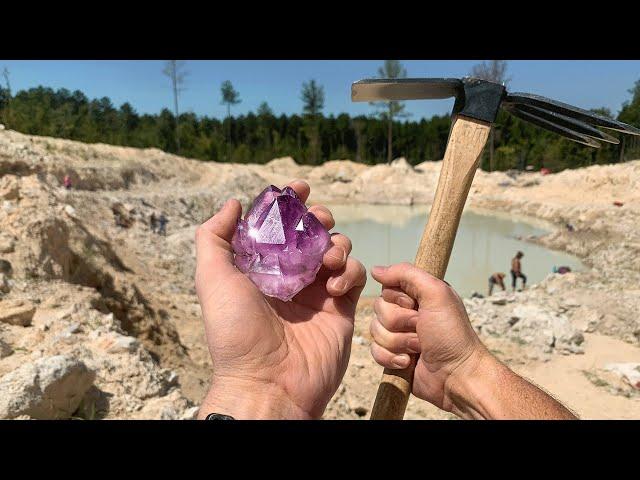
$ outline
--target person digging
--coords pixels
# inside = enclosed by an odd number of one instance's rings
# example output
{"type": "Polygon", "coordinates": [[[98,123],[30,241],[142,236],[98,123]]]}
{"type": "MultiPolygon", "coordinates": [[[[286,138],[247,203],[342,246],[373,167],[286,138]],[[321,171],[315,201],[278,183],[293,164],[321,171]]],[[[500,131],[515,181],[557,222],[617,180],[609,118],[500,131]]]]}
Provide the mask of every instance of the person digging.
{"type": "Polygon", "coordinates": [[[522,279],[522,290],[526,289],[526,283],[527,277],[522,273],[522,269],[521,260],[524,255],[522,251],[518,251],[515,257],[512,259],[511,264],[512,289],[514,292],[516,291],[517,279],[520,278],[522,279]]]}
{"type": "Polygon", "coordinates": [[[493,273],[489,278],[488,296],[491,296],[495,285],[499,285],[502,289],[502,291],[507,291],[504,283],[504,279],[506,275],[503,273],[493,273]]]}

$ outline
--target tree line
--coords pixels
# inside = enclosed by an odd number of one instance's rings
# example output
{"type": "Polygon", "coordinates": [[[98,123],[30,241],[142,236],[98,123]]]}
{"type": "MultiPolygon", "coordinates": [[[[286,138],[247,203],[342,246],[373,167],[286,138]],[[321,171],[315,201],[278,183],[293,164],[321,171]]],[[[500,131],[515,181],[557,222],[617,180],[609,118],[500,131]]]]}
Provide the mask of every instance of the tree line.
{"type": "MultiPolygon", "coordinates": [[[[300,164],[317,165],[332,159],[349,159],[368,164],[384,163],[403,155],[411,164],[442,159],[451,122],[448,115],[418,120],[408,120],[402,102],[377,102],[376,113],[370,116],[324,115],[324,89],[314,80],[303,83],[300,94],[301,114],[275,115],[267,103],[263,102],[256,111],[232,117],[230,108],[242,101],[229,80],[221,85],[221,103],[227,106],[227,118],[221,119],[178,111],[178,98],[185,76],[180,63],[168,63],[164,71],[170,79],[174,94],[174,112],[164,108],[159,114],[140,114],[127,102],[116,108],[109,98],[90,99],[80,91],[56,90],[41,86],[12,94],[8,70],[3,70],[4,86],[0,87],[0,121],[8,128],[29,134],[67,138],[89,143],[97,142],[143,148],[152,147],[205,161],[248,163],[264,163],[276,157],[293,156],[300,164]]],[[[481,167],[486,170],[524,169],[528,165],[536,169],[545,167],[555,171],[595,164],[612,163],[640,157],[640,140],[632,136],[619,145],[604,144],[599,150],[579,145],[501,112],[498,117],[489,146],[484,152],[481,167]]],[[[616,119],[640,127],[640,79],[630,90],[631,98],[625,102],[616,119]]],[[[472,73],[490,80],[506,82],[506,62],[494,61],[478,65],[472,73]]],[[[378,73],[382,77],[398,78],[406,76],[406,70],[396,61],[387,61],[378,73]]],[[[608,109],[598,109],[599,113],[614,117],[608,109]]]]}

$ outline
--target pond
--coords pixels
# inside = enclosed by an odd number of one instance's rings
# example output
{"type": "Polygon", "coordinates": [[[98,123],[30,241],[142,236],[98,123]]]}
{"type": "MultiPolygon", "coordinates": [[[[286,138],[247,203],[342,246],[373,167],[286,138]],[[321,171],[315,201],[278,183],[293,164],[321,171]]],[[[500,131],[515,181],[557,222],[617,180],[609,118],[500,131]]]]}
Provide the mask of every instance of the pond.
{"type": "MultiPolygon", "coordinates": [[[[489,275],[496,272],[506,273],[505,284],[510,291],[510,262],[518,250],[523,251],[522,270],[527,277],[527,286],[543,280],[555,267],[568,266],[575,272],[585,268],[577,257],[564,253],[550,250],[538,245],[522,240],[530,236],[538,236],[549,231],[549,225],[532,219],[514,218],[507,214],[499,214],[477,210],[466,210],[462,217],[445,279],[464,297],[470,296],[475,291],[486,296],[489,275]]],[[[362,261],[369,273],[373,265],[386,265],[406,261],[413,262],[429,211],[429,206],[360,205],[329,205],[337,222],[333,231],[345,234],[353,241],[352,255],[362,261]]],[[[370,275],[363,295],[379,296],[380,286],[370,275]]],[[[519,278],[518,289],[522,285],[519,278]]]]}

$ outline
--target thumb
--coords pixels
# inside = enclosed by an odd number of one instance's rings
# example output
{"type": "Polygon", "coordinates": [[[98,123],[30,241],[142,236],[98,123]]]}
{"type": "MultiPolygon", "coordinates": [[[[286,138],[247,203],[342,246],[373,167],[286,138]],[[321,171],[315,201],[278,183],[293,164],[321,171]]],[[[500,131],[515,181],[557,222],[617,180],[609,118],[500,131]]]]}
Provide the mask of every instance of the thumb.
{"type": "Polygon", "coordinates": [[[382,266],[377,266],[372,268],[371,273],[373,278],[385,287],[398,287],[408,295],[414,299],[419,303],[422,303],[429,298],[438,298],[441,291],[449,288],[445,282],[410,263],[405,262],[386,267],[382,266]]]}
{"type": "Polygon", "coordinates": [[[201,280],[208,281],[213,280],[217,277],[235,272],[231,242],[237,223],[242,211],[240,203],[234,199],[229,199],[216,214],[197,228],[196,233],[196,281],[201,280]],[[203,275],[207,279],[201,279],[203,275]]]}

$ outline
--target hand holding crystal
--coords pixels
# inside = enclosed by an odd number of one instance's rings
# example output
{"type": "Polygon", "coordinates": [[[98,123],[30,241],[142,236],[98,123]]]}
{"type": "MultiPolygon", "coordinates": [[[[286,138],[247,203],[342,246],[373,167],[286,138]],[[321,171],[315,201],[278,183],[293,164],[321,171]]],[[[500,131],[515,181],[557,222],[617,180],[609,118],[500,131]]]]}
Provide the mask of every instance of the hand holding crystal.
{"type": "MultiPolygon", "coordinates": [[[[210,389],[200,410],[200,419],[212,412],[227,414],[239,418],[283,418],[294,419],[319,418],[342,380],[349,358],[356,305],[366,281],[366,272],[361,263],[350,257],[351,242],[345,235],[335,234],[331,235],[331,245],[322,258],[322,265],[314,281],[287,302],[264,295],[249,278],[235,266],[231,243],[242,209],[238,200],[228,200],[218,213],[199,227],[196,233],[196,289],[203,313],[206,337],[214,368],[210,389]]],[[[333,217],[327,207],[315,206],[308,209],[328,231],[334,226],[333,217]]],[[[303,203],[308,197],[311,189],[304,181],[294,181],[289,184],[303,203]]]]}

